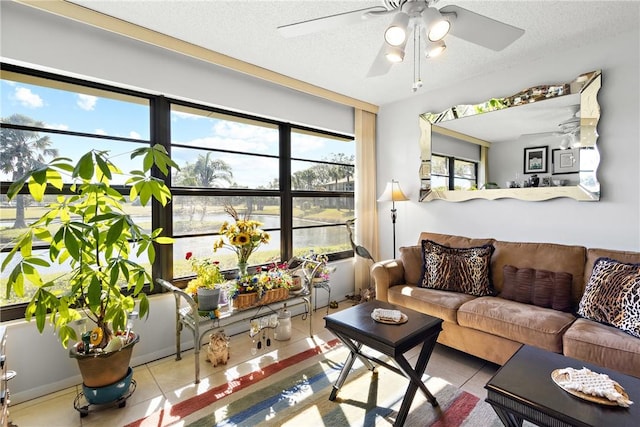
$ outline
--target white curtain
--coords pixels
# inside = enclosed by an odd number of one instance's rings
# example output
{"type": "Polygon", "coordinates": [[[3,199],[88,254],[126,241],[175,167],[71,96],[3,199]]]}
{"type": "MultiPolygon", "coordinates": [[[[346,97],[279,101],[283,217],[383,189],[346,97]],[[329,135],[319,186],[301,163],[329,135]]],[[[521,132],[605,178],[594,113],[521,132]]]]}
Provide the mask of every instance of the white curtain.
{"type": "MultiPolygon", "coordinates": [[[[356,244],[364,247],[370,252],[374,259],[378,261],[379,251],[379,241],[377,220],[376,165],[376,123],[377,115],[367,111],[356,109],[355,114],[356,160],[355,184],[356,204],[355,209],[356,215],[354,240],[356,244]]],[[[369,272],[372,262],[356,255],[355,260],[355,290],[356,294],[372,285],[369,272]]]]}

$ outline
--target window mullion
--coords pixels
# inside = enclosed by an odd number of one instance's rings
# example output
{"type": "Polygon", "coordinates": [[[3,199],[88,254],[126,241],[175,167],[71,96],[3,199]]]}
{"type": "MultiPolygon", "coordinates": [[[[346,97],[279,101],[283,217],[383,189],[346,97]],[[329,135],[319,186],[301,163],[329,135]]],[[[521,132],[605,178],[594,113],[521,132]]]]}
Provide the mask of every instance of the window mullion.
{"type": "Polygon", "coordinates": [[[289,260],[293,255],[293,238],[292,234],[293,222],[293,206],[291,186],[291,126],[282,123],[279,127],[279,137],[280,145],[279,149],[280,157],[280,169],[279,173],[281,213],[281,256],[283,260],[289,260]]]}
{"type": "MultiPolygon", "coordinates": [[[[150,132],[152,145],[157,144],[161,144],[171,157],[170,104],[166,98],[162,96],[156,96],[151,103],[151,128],[150,132]]],[[[156,257],[152,266],[152,275],[154,278],[173,278],[173,244],[163,244],[161,248],[156,245],[156,257]]],[[[152,229],[162,228],[162,235],[170,237],[173,235],[173,204],[169,203],[163,206],[155,199],[152,202],[152,229]]],[[[152,171],[153,176],[163,179],[166,185],[171,189],[171,170],[168,176],[163,176],[155,166],[152,171]]]]}

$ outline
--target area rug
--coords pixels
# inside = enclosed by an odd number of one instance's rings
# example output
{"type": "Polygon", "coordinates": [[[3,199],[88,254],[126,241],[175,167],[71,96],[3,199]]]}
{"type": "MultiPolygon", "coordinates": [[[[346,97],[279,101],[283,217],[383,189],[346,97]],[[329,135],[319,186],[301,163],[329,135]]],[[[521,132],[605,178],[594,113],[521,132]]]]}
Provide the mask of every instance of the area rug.
{"type": "MultiPolygon", "coordinates": [[[[348,353],[347,349],[335,342],[330,342],[275,363],[226,385],[212,389],[205,393],[165,409],[163,413],[140,420],[129,426],[164,425],[177,425],[194,427],[215,426],[227,427],[244,426],[392,426],[394,422],[409,381],[381,366],[374,372],[368,371],[358,360],[334,402],[327,400],[348,353]]],[[[404,426],[458,427],[497,427],[502,425],[490,406],[480,399],[449,384],[440,378],[424,376],[423,380],[438,401],[439,407],[433,408],[419,389],[404,426]]]]}

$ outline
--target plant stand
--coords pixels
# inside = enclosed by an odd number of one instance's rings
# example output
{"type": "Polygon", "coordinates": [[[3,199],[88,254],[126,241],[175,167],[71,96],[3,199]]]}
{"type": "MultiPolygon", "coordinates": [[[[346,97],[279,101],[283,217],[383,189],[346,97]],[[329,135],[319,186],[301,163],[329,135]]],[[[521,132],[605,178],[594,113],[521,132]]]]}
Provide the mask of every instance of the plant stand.
{"type": "Polygon", "coordinates": [[[83,392],[79,392],[74,399],[74,408],[80,413],[80,417],[83,418],[87,416],[91,412],[112,408],[115,406],[122,408],[126,406],[126,401],[132,395],[136,388],[136,381],[132,378],[128,389],[123,395],[112,401],[99,404],[91,403],[87,400],[85,395],[83,392]]]}

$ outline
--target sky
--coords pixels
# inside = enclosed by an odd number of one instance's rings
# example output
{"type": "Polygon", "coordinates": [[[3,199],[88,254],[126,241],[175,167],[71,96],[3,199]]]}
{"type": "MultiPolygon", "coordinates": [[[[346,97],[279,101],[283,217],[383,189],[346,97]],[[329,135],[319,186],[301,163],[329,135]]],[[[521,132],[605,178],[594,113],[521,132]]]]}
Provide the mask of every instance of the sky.
{"type": "MultiPolygon", "coordinates": [[[[3,79],[0,84],[0,116],[3,120],[14,114],[20,114],[45,123],[46,128],[137,139],[144,141],[150,138],[150,122],[148,105],[122,101],[94,95],[63,90],[3,79]]],[[[278,130],[272,128],[222,119],[171,111],[172,142],[195,147],[208,147],[249,153],[278,156],[278,130]]],[[[219,157],[232,167],[235,180],[239,185],[254,188],[265,185],[278,176],[278,160],[223,152],[219,157]]],[[[122,154],[117,163],[126,171],[138,167],[123,154],[131,150],[131,144],[55,134],[49,134],[53,148],[57,148],[61,157],[77,158],[91,148],[109,150],[113,154],[122,154]]],[[[355,154],[355,143],[297,133],[292,136],[292,156],[316,160],[326,159],[333,153],[355,154]]],[[[174,160],[181,166],[189,161],[193,163],[200,152],[188,150],[174,150],[174,160]]],[[[305,168],[311,164],[295,162],[293,168],[305,168]]],[[[0,180],[11,180],[10,176],[0,173],[0,180]]]]}

